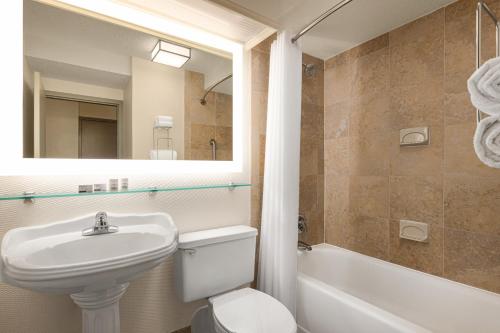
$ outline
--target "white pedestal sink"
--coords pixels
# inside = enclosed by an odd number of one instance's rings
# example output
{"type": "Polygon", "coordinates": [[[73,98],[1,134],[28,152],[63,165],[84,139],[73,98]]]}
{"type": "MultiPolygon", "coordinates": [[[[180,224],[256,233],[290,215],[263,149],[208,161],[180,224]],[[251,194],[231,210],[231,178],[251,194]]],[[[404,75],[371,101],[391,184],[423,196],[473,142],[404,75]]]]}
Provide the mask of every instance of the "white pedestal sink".
{"type": "Polygon", "coordinates": [[[82,309],[83,333],[119,333],[120,329],[118,304],[130,281],[161,263],[176,250],[178,236],[177,229],[170,216],[162,213],[136,215],[122,215],[114,214],[108,215],[108,223],[119,227],[118,232],[88,236],[82,236],[82,230],[95,225],[95,214],[71,220],[39,226],[13,229],[6,233],[1,246],[0,276],[3,281],[12,285],[37,291],[69,294],[76,304],[82,309]]]}

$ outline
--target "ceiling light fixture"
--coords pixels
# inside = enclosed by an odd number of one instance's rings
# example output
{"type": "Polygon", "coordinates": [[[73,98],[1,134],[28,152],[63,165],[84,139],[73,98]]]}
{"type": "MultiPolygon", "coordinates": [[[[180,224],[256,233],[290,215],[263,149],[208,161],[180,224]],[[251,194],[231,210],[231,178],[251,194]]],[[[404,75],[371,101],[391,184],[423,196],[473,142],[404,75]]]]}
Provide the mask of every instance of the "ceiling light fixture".
{"type": "Polygon", "coordinates": [[[151,54],[151,61],[171,66],[178,68],[182,67],[191,57],[191,49],[184,46],[163,40],[159,40],[153,50],[151,54]]]}

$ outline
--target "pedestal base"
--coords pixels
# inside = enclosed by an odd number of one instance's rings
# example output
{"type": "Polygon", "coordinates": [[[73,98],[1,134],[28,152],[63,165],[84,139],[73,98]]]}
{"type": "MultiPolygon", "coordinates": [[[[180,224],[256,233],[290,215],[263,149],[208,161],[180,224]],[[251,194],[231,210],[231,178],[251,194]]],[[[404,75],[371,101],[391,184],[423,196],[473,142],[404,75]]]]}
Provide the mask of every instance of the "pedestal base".
{"type": "Polygon", "coordinates": [[[82,309],[83,333],[120,333],[119,300],[125,292],[129,284],[125,283],[106,290],[91,292],[84,292],[76,294],[72,294],[71,297],[76,304],[82,309]]]}

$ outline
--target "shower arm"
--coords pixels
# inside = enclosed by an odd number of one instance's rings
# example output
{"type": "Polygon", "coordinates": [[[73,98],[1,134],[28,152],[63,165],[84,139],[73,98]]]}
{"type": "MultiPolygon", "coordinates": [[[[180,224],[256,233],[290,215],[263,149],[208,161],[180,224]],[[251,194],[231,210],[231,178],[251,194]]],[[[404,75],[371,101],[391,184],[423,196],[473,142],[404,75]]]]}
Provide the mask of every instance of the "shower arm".
{"type": "Polygon", "coordinates": [[[200,102],[202,105],[206,105],[207,101],[206,102],[206,98],[211,91],[220,84],[225,81],[231,78],[232,78],[233,74],[231,73],[223,78],[217,82],[213,84],[206,90],[204,95],[203,96],[200,100],[200,102]]]}

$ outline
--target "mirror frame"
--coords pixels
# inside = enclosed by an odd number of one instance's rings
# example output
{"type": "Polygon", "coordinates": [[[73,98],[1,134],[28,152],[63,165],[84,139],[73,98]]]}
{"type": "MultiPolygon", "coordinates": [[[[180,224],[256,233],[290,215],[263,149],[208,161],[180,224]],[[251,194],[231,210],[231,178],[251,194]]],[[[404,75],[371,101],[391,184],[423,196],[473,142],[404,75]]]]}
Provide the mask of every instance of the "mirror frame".
{"type": "Polygon", "coordinates": [[[161,174],[184,173],[241,173],[247,163],[248,147],[247,139],[249,128],[243,124],[250,122],[244,90],[249,74],[248,58],[243,44],[236,42],[165,17],[142,11],[111,0],[34,0],[41,3],[89,16],[152,34],[228,57],[232,55],[233,65],[233,161],[193,161],[189,160],[163,161],[137,160],[111,160],[45,159],[23,158],[23,50],[23,0],[0,2],[0,18],[8,29],[1,29],[0,35],[4,41],[4,45],[11,45],[1,54],[0,71],[4,73],[0,79],[0,91],[4,92],[4,109],[0,114],[0,134],[1,150],[0,175],[47,175],[88,174],[161,174]]]}

